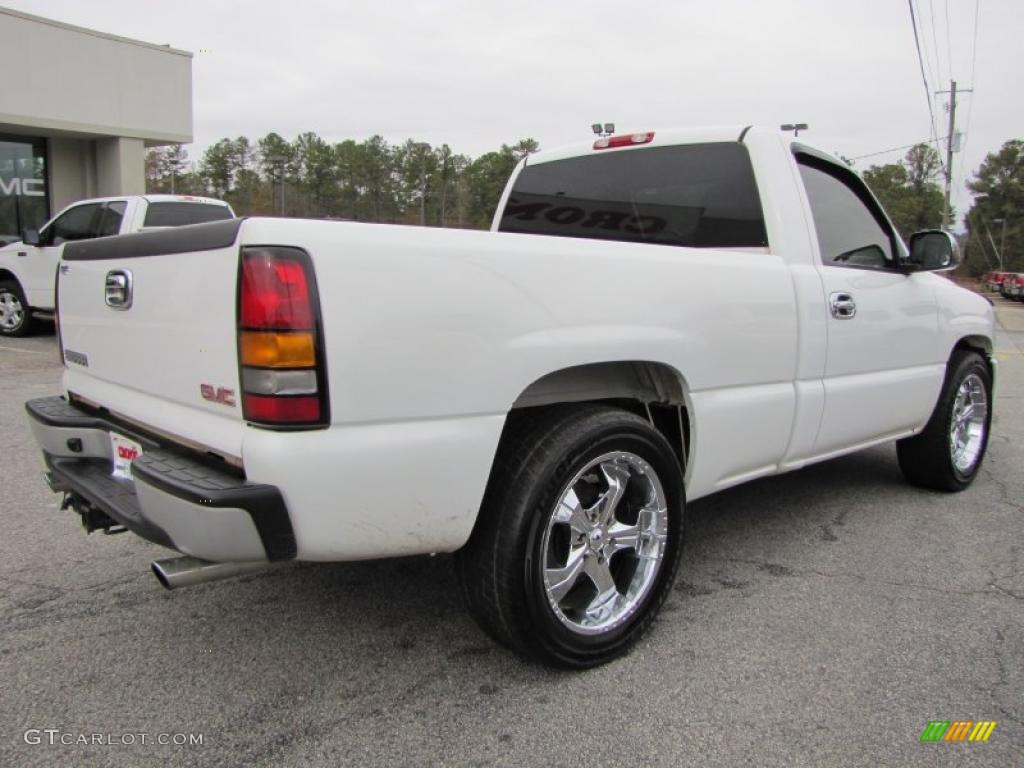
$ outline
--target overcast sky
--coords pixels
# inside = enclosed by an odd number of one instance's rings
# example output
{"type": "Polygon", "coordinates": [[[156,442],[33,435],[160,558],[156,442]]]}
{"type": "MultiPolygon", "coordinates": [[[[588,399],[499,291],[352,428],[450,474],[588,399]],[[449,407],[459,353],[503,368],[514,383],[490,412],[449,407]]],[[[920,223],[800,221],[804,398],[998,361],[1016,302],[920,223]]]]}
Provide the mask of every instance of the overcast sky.
{"type": "MultiPolygon", "coordinates": [[[[588,0],[493,2],[489,0],[439,0],[423,2],[281,0],[238,2],[207,0],[1,0],[11,8],[83,26],[194,52],[194,157],[220,137],[244,135],[254,139],[274,130],[288,138],[310,129],[328,140],[363,139],[377,132],[393,143],[412,137],[474,156],[528,135],[547,147],[588,138],[592,121],[614,121],[619,130],[644,130],[695,125],[808,122],[810,142],[852,158],[924,140],[930,136],[928,107],[906,0],[588,0]]],[[[975,60],[975,0],[914,0],[930,90],[948,90],[951,76],[975,91],[959,99],[957,125],[965,134],[964,151],[954,156],[954,201],[961,216],[970,204],[963,179],[1007,139],[1024,137],[1024,104],[1019,83],[1024,25],[1021,0],[980,0],[975,60]]],[[[937,136],[945,136],[948,116],[945,97],[932,97],[937,136]]],[[[903,151],[856,160],[858,169],[897,159],[903,151]]]]}

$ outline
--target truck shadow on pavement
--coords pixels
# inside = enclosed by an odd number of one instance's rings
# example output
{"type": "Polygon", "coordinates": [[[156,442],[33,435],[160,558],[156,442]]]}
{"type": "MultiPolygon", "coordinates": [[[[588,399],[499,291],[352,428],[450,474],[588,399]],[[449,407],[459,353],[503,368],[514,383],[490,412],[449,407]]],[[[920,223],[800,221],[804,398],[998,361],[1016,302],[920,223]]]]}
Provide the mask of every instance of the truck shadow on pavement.
{"type": "MultiPolygon", "coordinates": [[[[450,555],[441,555],[355,563],[290,565],[266,572],[163,596],[166,610],[214,612],[219,634],[263,637],[277,649],[303,648],[319,661],[382,667],[402,662],[487,660],[506,670],[522,664],[479,631],[463,609],[450,555]]],[[[770,550],[774,537],[792,547],[822,548],[840,541],[848,515],[887,513],[882,496],[920,493],[903,482],[891,446],[844,457],[782,476],[751,482],[687,506],[687,542],[675,590],[689,596],[709,594],[720,589],[742,589],[748,582],[713,579],[711,586],[695,583],[692,574],[721,571],[721,563],[735,558],[755,545],[760,554],[770,550]]],[[[759,569],[768,576],[788,575],[788,567],[769,563],[759,569]]]]}

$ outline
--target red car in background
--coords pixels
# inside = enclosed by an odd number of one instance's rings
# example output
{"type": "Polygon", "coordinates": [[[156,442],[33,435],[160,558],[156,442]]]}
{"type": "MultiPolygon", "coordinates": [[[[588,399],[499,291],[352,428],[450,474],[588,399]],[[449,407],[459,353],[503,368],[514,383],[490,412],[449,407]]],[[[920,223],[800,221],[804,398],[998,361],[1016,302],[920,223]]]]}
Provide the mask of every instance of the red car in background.
{"type": "Polygon", "coordinates": [[[1007,273],[999,271],[992,271],[987,273],[985,279],[985,284],[988,289],[992,291],[1000,291],[1003,279],[1007,273]]]}
{"type": "Polygon", "coordinates": [[[1004,277],[1000,285],[1000,294],[1005,298],[1011,299],[1019,301],[1024,301],[1024,273],[1003,273],[1004,277]]]}

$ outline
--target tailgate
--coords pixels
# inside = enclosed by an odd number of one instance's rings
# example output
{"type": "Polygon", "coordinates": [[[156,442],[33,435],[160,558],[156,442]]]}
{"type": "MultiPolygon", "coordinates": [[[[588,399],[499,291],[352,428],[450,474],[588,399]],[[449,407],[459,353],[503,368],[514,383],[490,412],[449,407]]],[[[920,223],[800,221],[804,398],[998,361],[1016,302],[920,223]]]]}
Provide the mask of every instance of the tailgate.
{"type": "Polygon", "coordinates": [[[115,413],[165,433],[236,457],[240,456],[243,421],[237,398],[239,383],[236,340],[236,292],[239,252],[236,242],[242,219],[70,243],[65,247],[58,275],[58,314],[66,370],[65,389],[115,413]]]}

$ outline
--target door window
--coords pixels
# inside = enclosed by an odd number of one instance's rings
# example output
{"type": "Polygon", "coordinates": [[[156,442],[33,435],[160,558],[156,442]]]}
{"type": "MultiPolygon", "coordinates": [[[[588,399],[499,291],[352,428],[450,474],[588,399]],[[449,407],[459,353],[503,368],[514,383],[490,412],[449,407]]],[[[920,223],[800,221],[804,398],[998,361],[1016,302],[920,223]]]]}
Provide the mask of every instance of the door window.
{"type": "Polygon", "coordinates": [[[58,245],[64,242],[92,238],[98,236],[97,217],[101,207],[100,203],[90,203],[73,207],[61,215],[41,233],[41,245],[48,246],[58,245]]]}
{"type": "Polygon", "coordinates": [[[101,212],[97,232],[97,236],[102,237],[115,235],[119,234],[126,207],[126,201],[114,201],[106,204],[101,212]]]}
{"type": "Polygon", "coordinates": [[[822,263],[826,265],[873,269],[887,269],[894,266],[896,253],[894,236],[879,207],[861,181],[852,173],[812,157],[800,155],[797,160],[809,202],[817,235],[822,263]]]}

